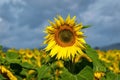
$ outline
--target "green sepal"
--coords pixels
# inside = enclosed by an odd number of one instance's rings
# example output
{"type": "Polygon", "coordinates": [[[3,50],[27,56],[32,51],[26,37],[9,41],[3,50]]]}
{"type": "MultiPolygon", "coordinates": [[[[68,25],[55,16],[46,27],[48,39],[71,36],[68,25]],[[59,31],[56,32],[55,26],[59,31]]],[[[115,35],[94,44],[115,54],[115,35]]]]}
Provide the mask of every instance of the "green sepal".
{"type": "Polygon", "coordinates": [[[92,26],[90,25],[86,25],[81,28],[83,29],[88,28],[92,26]]]}

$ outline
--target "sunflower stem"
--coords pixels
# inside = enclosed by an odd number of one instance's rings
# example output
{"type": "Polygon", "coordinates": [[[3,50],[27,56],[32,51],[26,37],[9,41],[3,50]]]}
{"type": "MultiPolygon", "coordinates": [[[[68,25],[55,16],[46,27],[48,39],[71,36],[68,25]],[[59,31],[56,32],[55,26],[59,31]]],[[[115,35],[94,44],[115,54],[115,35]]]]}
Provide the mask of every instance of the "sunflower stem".
{"type": "Polygon", "coordinates": [[[70,66],[70,70],[69,71],[73,74],[75,74],[75,58],[74,57],[72,61],[71,59],[69,64],[70,66]]]}

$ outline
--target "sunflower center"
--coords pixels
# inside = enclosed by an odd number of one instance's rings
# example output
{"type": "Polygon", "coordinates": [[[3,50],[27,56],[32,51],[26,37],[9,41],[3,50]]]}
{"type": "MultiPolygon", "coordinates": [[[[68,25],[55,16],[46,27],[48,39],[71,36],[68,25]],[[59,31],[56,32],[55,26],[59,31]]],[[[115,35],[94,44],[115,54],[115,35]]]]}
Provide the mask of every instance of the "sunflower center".
{"type": "Polygon", "coordinates": [[[56,30],[55,35],[55,39],[58,45],[64,47],[66,47],[74,45],[75,41],[75,34],[73,29],[72,28],[65,25],[61,27],[59,28],[61,29],[56,30]]]}
{"type": "Polygon", "coordinates": [[[64,43],[68,43],[72,40],[73,36],[73,33],[69,30],[65,30],[67,29],[63,30],[59,32],[59,36],[60,40],[64,43]]]}

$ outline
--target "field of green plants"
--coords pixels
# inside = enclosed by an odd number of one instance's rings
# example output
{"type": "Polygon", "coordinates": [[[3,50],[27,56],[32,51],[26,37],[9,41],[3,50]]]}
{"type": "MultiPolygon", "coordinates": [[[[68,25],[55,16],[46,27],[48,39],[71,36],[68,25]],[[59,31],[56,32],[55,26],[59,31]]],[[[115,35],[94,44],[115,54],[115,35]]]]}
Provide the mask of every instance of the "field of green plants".
{"type": "Polygon", "coordinates": [[[87,50],[85,52],[88,56],[90,59],[90,60],[85,58],[85,56],[79,56],[75,58],[75,62],[73,64],[73,62],[69,60],[63,61],[65,60],[56,60],[55,58],[51,58],[48,54],[50,53],[43,50],[33,49],[34,50],[26,49],[20,49],[18,50],[14,49],[10,49],[6,52],[3,52],[1,48],[0,51],[0,80],[120,80],[120,50],[110,50],[106,51],[96,50],[93,49],[89,46],[87,46],[87,50]]]}

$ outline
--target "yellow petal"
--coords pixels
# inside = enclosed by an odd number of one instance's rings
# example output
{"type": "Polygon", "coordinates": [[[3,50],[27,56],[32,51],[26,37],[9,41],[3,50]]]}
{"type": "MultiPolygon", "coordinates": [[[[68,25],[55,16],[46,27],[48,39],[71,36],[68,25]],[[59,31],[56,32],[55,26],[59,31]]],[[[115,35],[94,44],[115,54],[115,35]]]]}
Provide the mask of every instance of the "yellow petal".
{"type": "Polygon", "coordinates": [[[75,21],[76,17],[75,15],[74,17],[70,20],[75,21]]]}
{"type": "Polygon", "coordinates": [[[75,31],[78,31],[83,27],[82,24],[80,24],[75,27],[75,31]]]}
{"type": "Polygon", "coordinates": [[[60,20],[61,24],[64,24],[64,19],[60,16],[58,16],[59,20],[60,20]]]}
{"type": "Polygon", "coordinates": [[[56,58],[59,60],[62,56],[63,54],[62,47],[59,46],[58,48],[58,52],[56,58]]]}
{"type": "Polygon", "coordinates": [[[76,32],[77,36],[82,36],[83,34],[83,32],[77,32],[79,31],[76,32]]]}
{"type": "Polygon", "coordinates": [[[68,47],[67,50],[66,58],[67,56],[69,60],[71,58],[71,54],[72,54],[70,50],[72,48],[68,47]]]}
{"type": "Polygon", "coordinates": [[[78,50],[77,50],[79,54],[82,54],[80,55],[84,54],[82,50],[80,49],[78,50]]]}
{"type": "Polygon", "coordinates": [[[55,56],[58,52],[58,46],[56,44],[52,49],[50,53],[51,57],[55,56]]]}
{"type": "Polygon", "coordinates": [[[55,29],[51,26],[47,26],[46,30],[54,31],[55,29]]]}
{"type": "Polygon", "coordinates": [[[61,25],[60,21],[58,19],[54,18],[55,23],[56,21],[57,27],[58,27],[62,26],[61,25]]]}
{"type": "Polygon", "coordinates": [[[70,15],[68,15],[66,19],[66,23],[69,24],[70,20],[70,15]]]}
{"type": "Polygon", "coordinates": [[[78,31],[82,28],[78,27],[73,28],[76,30],[74,31],[78,31]]]}
{"type": "Polygon", "coordinates": [[[75,26],[77,27],[81,27],[82,28],[83,27],[82,23],[80,23],[75,26]]]}
{"type": "Polygon", "coordinates": [[[46,39],[47,39],[52,35],[49,34],[44,37],[46,39]]]}
{"type": "Polygon", "coordinates": [[[53,41],[53,37],[52,36],[48,38],[42,43],[44,44],[48,44],[52,39],[53,41]]]}
{"type": "Polygon", "coordinates": [[[56,24],[49,20],[48,21],[51,25],[52,27],[57,28],[56,24]]]}
{"type": "Polygon", "coordinates": [[[77,38],[78,41],[84,44],[86,43],[84,39],[82,38],[77,38]]]}
{"type": "Polygon", "coordinates": [[[61,55],[62,59],[65,59],[67,56],[67,48],[65,47],[64,49],[63,47],[61,51],[62,55],[62,57],[61,55]]]}
{"type": "Polygon", "coordinates": [[[55,30],[53,27],[49,26],[48,26],[45,31],[45,33],[48,33],[53,34],[55,30]]]}
{"type": "Polygon", "coordinates": [[[76,43],[76,47],[77,46],[80,48],[85,49],[85,47],[82,43],[77,41],[76,43]]]}
{"type": "Polygon", "coordinates": [[[74,47],[70,47],[71,53],[71,55],[74,59],[75,53],[76,55],[76,49],[75,51],[74,47]]]}
{"type": "Polygon", "coordinates": [[[51,40],[45,49],[48,51],[51,49],[52,49],[52,47],[56,45],[56,43],[53,39],[53,41],[51,40]]]}
{"type": "Polygon", "coordinates": [[[75,23],[76,16],[75,16],[70,20],[69,25],[73,26],[75,23]]]}
{"type": "Polygon", "coordinates": [[[56,58],[59,60],[61,57],[61,52],[58,52],[56,58]]]}
{"type": "Polygon", "coordinates": [[[45,41],[44,40],[43,44],[47,44],[49,42],[45,41]]]}

